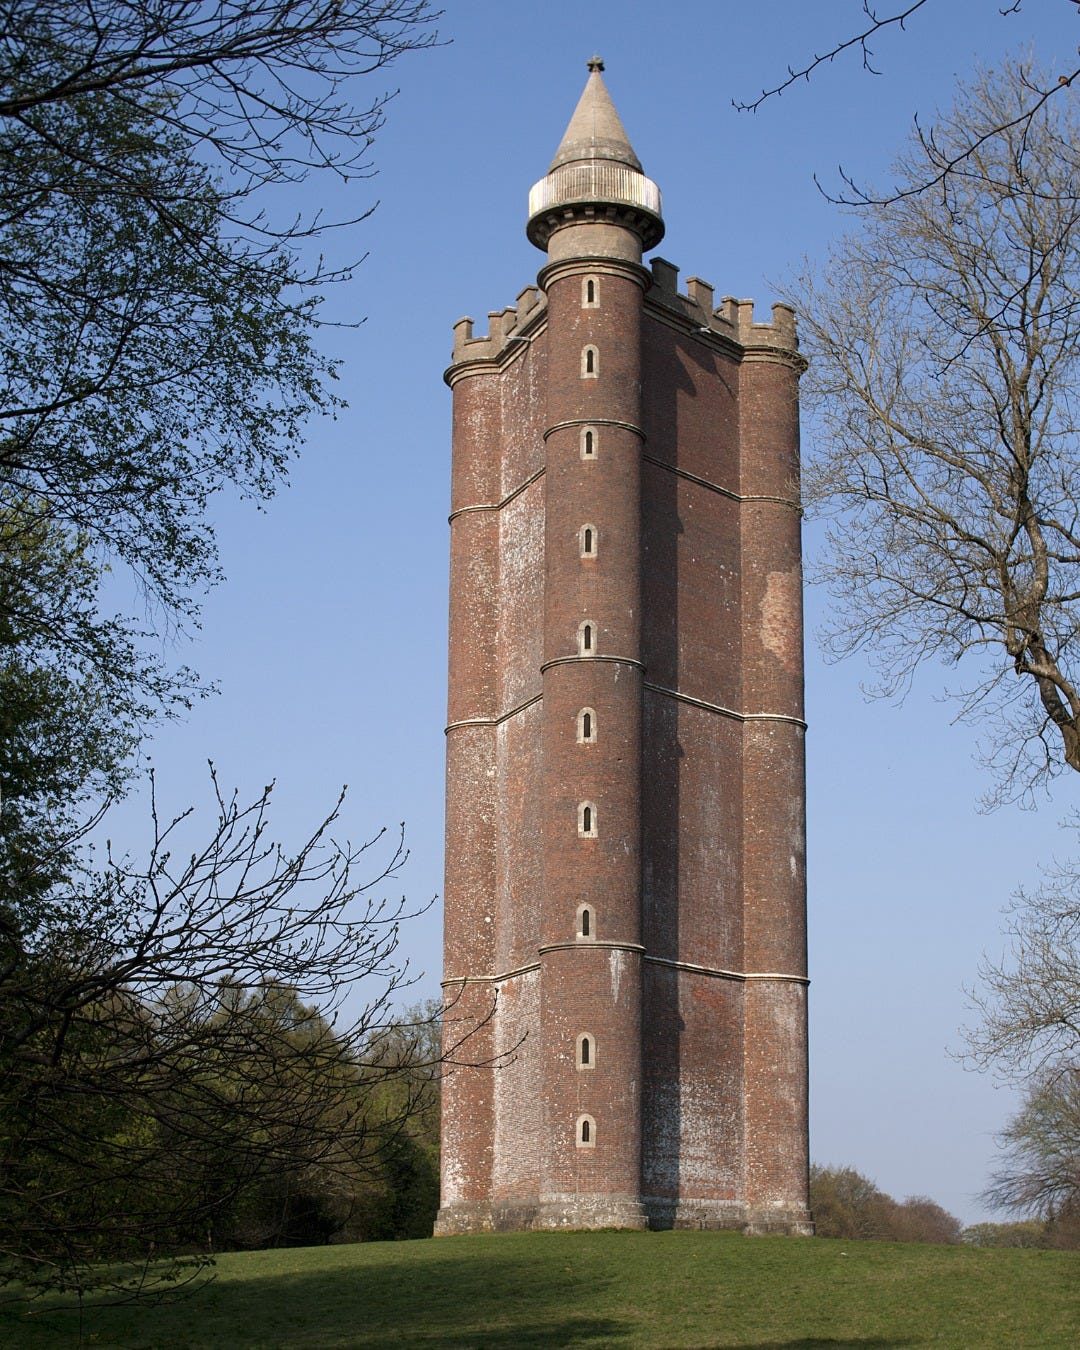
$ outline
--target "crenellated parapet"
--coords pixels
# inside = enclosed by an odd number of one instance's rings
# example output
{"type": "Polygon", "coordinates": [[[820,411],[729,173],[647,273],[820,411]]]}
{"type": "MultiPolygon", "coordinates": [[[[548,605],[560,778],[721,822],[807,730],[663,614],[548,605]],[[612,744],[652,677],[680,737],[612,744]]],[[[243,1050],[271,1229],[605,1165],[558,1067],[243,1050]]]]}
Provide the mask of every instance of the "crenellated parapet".
{"type": "Polygon", "coordinates": [[[523,347],[535,336],[546,316],[547,297],[538,287],[529,285],[519,293],[516,304],[488,313],[488,334],[474,336],[474,320],[464,316],[453,325],[453,344],[452,363],[443,377],[452,386],[457,377],[465,371],[474,372],[477,366],[501,366],[517,355],[516,348],[523,347]]]}
{"type": "Polygon", "coordinates": [[[800,371],[806,368],[806,360],[799,354],[795,313],[792,307],[782,302],[773,303],[771,322],[756,321],[754,300],[724,296],[718,305],[714,305],[714,287],[696,276],[688,278],[686,295],[678,290],[679,268],[661,257],[653,257],[651,261],[652,285],[648,293],[648,303],[682,319],[697,336],[716,339],[742,358],[777,360],[790,364],[800,371]]]}

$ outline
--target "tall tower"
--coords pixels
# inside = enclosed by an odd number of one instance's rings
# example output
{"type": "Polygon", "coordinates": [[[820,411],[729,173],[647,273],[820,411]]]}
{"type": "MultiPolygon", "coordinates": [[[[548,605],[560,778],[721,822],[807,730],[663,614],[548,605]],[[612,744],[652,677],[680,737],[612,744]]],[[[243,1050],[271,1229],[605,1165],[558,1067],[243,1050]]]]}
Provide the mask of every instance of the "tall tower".
{"type": "Polygon", "coordinates": [[[472,1033],[443,1084],[443,1192],[437,1234],[520,1228],[701,1227],[808,1232],[803,716],[797,386],[801,366],[792,312],[774,305],[771,323],[754,323],[752,303],[727,299],[714,309],[712,287],[693,277],[680,295],[675,266],[641,256],[664,236],[659,188],[643,173],[593,59],[584,92],[547,174],[530,192],[527,234],[548,260],[514,306],[491,314],[487,338],[459,321],[448,378],[454,401],[444,978],[447,1048],[472,1033]]]}

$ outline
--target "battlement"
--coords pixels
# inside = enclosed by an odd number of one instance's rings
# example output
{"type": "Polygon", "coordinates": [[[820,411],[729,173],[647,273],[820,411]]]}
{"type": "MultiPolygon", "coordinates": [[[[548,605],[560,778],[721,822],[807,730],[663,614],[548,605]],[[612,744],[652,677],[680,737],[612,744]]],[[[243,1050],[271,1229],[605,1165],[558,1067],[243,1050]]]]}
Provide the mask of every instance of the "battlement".
{"type": "Polygon", "coordinates": [[[754,301],[726,296],[714,307],[714,287],[696,276],[688,278],[686,295],[678,291],[679,268],[661,257],[651,259],[652,285],[648,294],[651,301],[674,311],[693,324],[700,333],[708,332],[733,341],[745,348],[768,348],[789,352],[798,351],[795,311],[782,301],[773,304],[771,322],[757,322],[754,317],[754,301]]]}
{"type": "Polygon", "coordinates": [[[456,365],[464,361],[493,361],[498,359],[512,343],[526,343],[529,339],[523,330],[533,327],[547,306],[546,297],[538,287],[529,285],[519,293],[516,304],[488,314],[488,335],[473,336],[474,320],[470,317],[463,317],[453,325],[454,337],[452,363],[456,365]]]}

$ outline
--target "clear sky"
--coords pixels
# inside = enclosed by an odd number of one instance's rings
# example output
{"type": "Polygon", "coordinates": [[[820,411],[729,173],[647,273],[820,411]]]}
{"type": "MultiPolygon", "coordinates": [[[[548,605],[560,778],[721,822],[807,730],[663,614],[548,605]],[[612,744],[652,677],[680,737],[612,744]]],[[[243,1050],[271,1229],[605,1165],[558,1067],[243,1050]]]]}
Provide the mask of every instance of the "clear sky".
{"type": "MultiPolygon", "coordinates": [[[[200,640],[176,654],[219,682],[222,691],[151,747],[165,805],[209,804],[204,761],[213,757],[223,780],[249,794],[277,778],[275,829],[293,844],[348,782],[347,831],[354,839],[405,820],[412,854],[400,885],[418,903],[441,891],[450,397],[442,381],[455,320],[467,313],[486,331],[486,313],[513,302],[544,259],[524,238],[526,192],[550,161],[587,76],[585,62],[595,50],[606,60],[606,82],[645,170],[663,189],[667,235],[659,251],[683,270],[766,309],[803,255],[821,255],[845,220],[815,189],[812,174],[834,183],[836,165],[880,181],[915,112],[928,119],[972,65],[1031,47],[1048,62],[1077,48],[1080,19],[1069,0],[1025,0],[1020,14],[1001,17],[1002,0],[937,0],[874,44],[880,76],[866,74],[853,53],[751,116],[730,106],[857,28],[860,0],[685,0],[640,10],[618,0],[449,0],[439,27],[447,46],[408,57],[369,89],[401,88],[373,150],[375,179],[310,185],[305,197],[345,216],[380,201],[374,216],[332,247],[369,256],[325,310],[360,327],[326,334],[343,363],[341,388],[350,405],[335,423],[311,424],[308,445],[290,483],[264,514],[223,499],[216,518],[227,583],[208,598],[200,640]]],[[[968,1222],[984,1216],[976,1198],[996,1154],[993,1140],[1015,1099],[951,1059],[981,951],[1000,949],[1000,911],[1017,885],[1035,880],[1039,862],[1071,849],[1058,824],[1077,801],[1077,785],[1063,780],[1034,813],[1011,808],[980,816],[977,801],[990,782],[974,763],[975,737],[939,699],[947,672],[930,668],[902,708],[863,701],[864,663],[825,666],[811,634],[825,598],[810,592],[808,649],[812,1157],[859,1168],[893,1195],[928,1194],[968,1222]]],[[[442,914],[437,903],[403,933],[403,949],[419,974],[417,996],[438,992],[442,914]]],[[[112,836],[137,847],[141,817],[128,807],[112,836]]]]}

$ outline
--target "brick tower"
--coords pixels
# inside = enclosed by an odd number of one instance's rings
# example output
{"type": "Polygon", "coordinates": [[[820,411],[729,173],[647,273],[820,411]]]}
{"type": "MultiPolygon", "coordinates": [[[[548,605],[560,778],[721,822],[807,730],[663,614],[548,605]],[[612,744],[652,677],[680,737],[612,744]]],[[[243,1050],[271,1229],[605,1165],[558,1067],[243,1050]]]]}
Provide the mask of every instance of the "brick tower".
{"type": "Polygon", "coordinates": [[[474,338],[470,319],[458,322],[448,379],[454,403],[445,911],[446,1043],[477,1027],[462,1054],[478,1066],[449,1072],[444,1081],[441,1234],[519,1228],[696,1227],[808,1233],[803,719],[797,385],[801,367],[792,312],[775,305],[770,323],[754,323],[752,303],[726,299],[714,310],[712,287],[693,277],[680,295],[676,267],[655,257],[647,270],[641,256],[664,235],[659,188],[643,174],[593,59],[587,85],[547,175],[531,189],[527,235],[548,260],[516,305],[490,315],[489,336],[474,338]]]}

